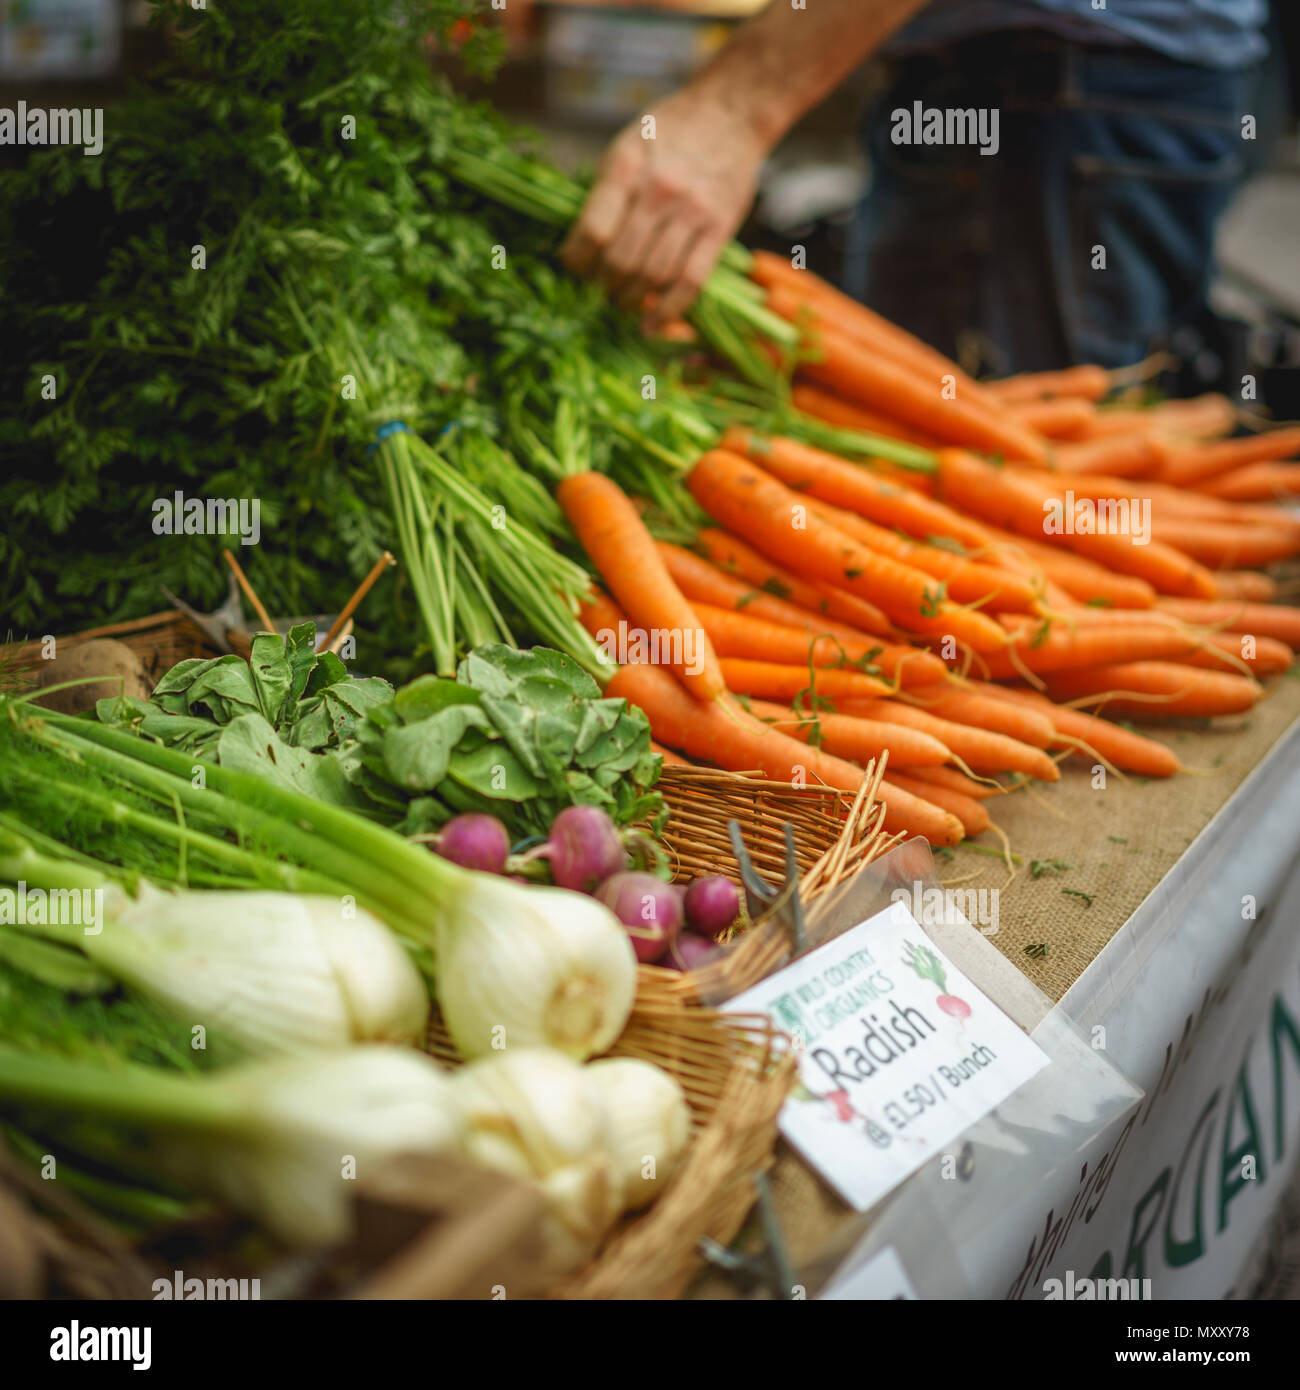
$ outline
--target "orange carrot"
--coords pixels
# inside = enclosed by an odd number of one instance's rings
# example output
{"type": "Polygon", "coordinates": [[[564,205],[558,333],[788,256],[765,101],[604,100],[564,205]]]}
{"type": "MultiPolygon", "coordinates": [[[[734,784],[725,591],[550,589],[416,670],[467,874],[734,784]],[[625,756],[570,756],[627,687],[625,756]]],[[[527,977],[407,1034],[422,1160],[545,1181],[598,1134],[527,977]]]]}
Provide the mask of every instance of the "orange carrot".
{"type": "Polygon", "coordinates": [[[671,578],[653,540],[633,504],[611,479],[591,471],[563,478],[555,494],[587,554],[633,625],[645,630],[668,633],[680,659],[673,666],[678,678],[700,699],[715,700],[725,692],[725,684],[715,656],[686,599],[671,578]],[[696,660],[686,660],[686,647],[691,646],[696,660]],[[688,643],[687,633],[695,634],[688,643]]]}
{"type": "Polygon", "coordinates": [[[983,800],[1006,793],[1006,788],[971,778],[954,769],[945,767],[908,768],[908,775],[915,781],[929,783],[977,800],[983,800]]]}
{"type": "Polygon", "coordinates": [[[816,668],[810,673],[809,667],[740,657],[727,657],[719,660],[728,689],[736,693],[777,700],[793,700],[814,685],[817,695],[829,698],[867,698],[891,693],[891,688],[883,681],[860,672],[836,669],[816,668]]]}
{"type": "Polygon", "coordinates": [[[1025,619],[1020,615],[1006,615],[1003,622],[1014,634],[1014,644],[1005,651],[982,657],[994,679],[1015,679],[1026,670],[1041,675],[1104,664],[1145,659],[1166,660],[1190,654],[1198,648],[1198,638],[1181,627],[1161,620],[1109,623],[1103,613],[1090,622],[1072,623],[1068,617],[1046,621],[1025,619]]]}
{"type": "Polygon", "coordinates": [[[805,742],[816,740],[816,745],[834,756],[863,764],[888,752],[891,776],[895,769],[940,768],[952,758],[951,750],[931,735],[896,724],[862,719],[828,711],[801,714],[784,705],[755,699],[748,702],[752,714],[781,732],[805,742]]]}
{"type": "Polygon", "coordinates": [[[1150,777],[1169,777],[1180,770],[1179,760],[1172,750],[1154,740],[1121,728],[1108,720],[1076,710],[1064,708],[1036,692],[988,684],[979,687],[989,697],[1016,703],[1039,712],[1051,721],[1057,734],[1057,746],[1073,748],[1077,756],[1088,758],[1098,754],[1120,770],[1150,777]],[[1087,744],[1088,750],[1077,746],[1079,742],[1087,744]]]}
{"type": "Polygon", "coordinates": [[[1001,455],[1012,460],[1043,462],[1047,456],[1043,440],[1007,417],[980,408],[977,403],[958,394],[946,399],[943,373],[918,374],[914,368],[886,360],[852,338],[824,324],[816,331],[811,344],[818,357],[800,364],[802,373],[812,380],[870,408],[894,415],[906,424],[933,434],[951,444],[1001,455]]]}
{"type": "Polygon", "coordinates": [[[821,583],[808,581],[770,560],[744,541],[724,531],[713,528],[703,528],[696,534],[697,545],[716,567],[738,575],[755,587],[774,594],[811,613],[822,614],[836,621],[876,635],[897,634],[885,614],[874,604],[821,583]]]}
{"type": "Polygon", "coordinates": [[[1109,713],[1138,718],[1186,717],[1201,718],[1245,712],[1253,707],[1262,692],[1256,681],[1243,676],[1198,670],[1180,665],[1158,661],[1134,661],[1064,672],[1049,681],[1052,698],[1061,701],[1087,700],[1088,704],[1106,708],[1109,713]]]}
{"type": "Polygon", "coordinates": [[[650,749],[661,756],[664,767],[675,766],[687,767],[692,765],[689,761],[671,750],[661,746],[652,740],[650,749]]]}
{"type": "Polygon", "coordinates": [[[753,255],[751,277],[769,291],[769,306],[795,323],[808,316],[819,319],[884,356],[936,381],[948,374],[966,396],[990,405],[983,387],[962,371],[956,364],[912,334],[842,292],[811,272],[794,268],[789,261],[760,250],[753,255]]]}
{"type": "Polygon", "coordinates": [[[987,542],[983,529],[950,508],[875,477],[870,469],[847,461],[825,451],[781,436],[765,436],[749,431],[745,455],[796,492],[805,492],[826,502],[854,512],[885,527],[898,528],[916,537],[943,536],[957,541],[975,550],[987,542]]]}
{"type": "Polygon", "coordinates": [[[1239,670],[1243,663],[1257,679],[1285,673],[1294,663],[1294,652],[1289,646],[1275,639],[1261,635],[1245,635],[1229,633],[1205,635],[1203,649],[1184,657],[1177,658],[1177,663],[1203,669],[1224,671],[1239,670]]]}
{"type": "MultiPolygon", "coordinates": [[[[1277,526],[1243,526],[1237,523],[1175,517],[1156,520],[1152,533],[1159,538],[1148,549],[1157,544],[1173,547],[1209,569],[1264,566],[1300,553],[1300,538],[1294,530],[1277,526]]],[[[1186,597],[1212,597],[1215,591],[1201,593],[1179,592],[1168,588],[1163,591],[1186,597]]]]}
{"type": "Polygon", "coordinates": [[[1004,703],[983,696],[976,692],[949,684],[912,688],[905,699],[924,711],[938,717],[999,733],[1034,747],[1045,749],[1050,746],[1053,732],[1051,723],[1044,716],[1026,710],[1012,709],[1004,703]]]}
{"type": "Polygon", "coordinates": [[[1089,559],[1058,547],[989,527],[990,537],[997,542],[1020,549],[1030,564],[1038,569],[1045,578],[1080,602],[1096,602],[1108,608],[1126,610],[1148,609],[1156,598],[1155,590],[1144,580],[1128,575],[1118,575],[1089,559]]]}
{"type": "Polygon", "coordinates": [[[1236,634],[1255,634],[1273,638],[1294,649],[1300,647],[1300,608],[1233,600],[1203,601],[1175,599],[1161,599],[1158,608],[1188,623],[1206,627],[1217,627],[1236,634]]]}
{"type": "Polygon", "coordinates": [[[1102,400],[1111,390],[1110,376],[1104,368],[1089,363],[1064,369],[1023,374],[982,383],[985,389],[1006,404],[1027,403],[1047,398],[1072,397],[1091,402],[1102,400]]]}
{"type": "Polygon", "coordinates": [[[1180,486],[1191,486],[1247,464],[1293,458],[1300,450],[1300,425],[1263,432],[1245,437],[1198,445],[1174,451],[1159,472],[1162,480],[1180,486]]]}
{"type": "MultiPolygon", "coordinates": [[[[1035,539],[1045,538],[1052,505],[1064,511],[1063,490],[1022,472],[997,468],[961,450],[945,450],[940,453],[940,481],[945,501],[1004,528],[1035,539]]],[[[1151,583],[1157,590],[1181,596],[1207,598],[1215,595],[1214,578],[1209,571],[1170,546],[1154,541],[1140,546],[1132,536],[1088,533],[1064,529],[1052,539],[1076,553],[1151,583]]]]}
{"type": "Polygon", "coordinates": [[[1047,781],[1059,781],[1059,772],[1054,763],[1041,750],[1001,734],[945,719],[893,700],[837,700],[837,711],[857,717],[901,724],[929,734],[943,743],[975,773],[994,775],[1006,771],[1017,771],[1047,781]]]}
{"type": "Polygon", "coordinates": [[[808,505],[830,523],[878,554],[885,555],[941,580],[949,598],[958,603],[981,603],[996,598],[999,607],[1012,611],[1035,611],[1041,598],[1042,586],[1031,583],[1022,574],[969,560],[948,550],[911,541],[856,514],[828,503],[812,500],[808,505]]]}
{"type": "MultiPolygon", "coordinates": [[[[832,393],[807,383],[794,383],[791,396],[792,404],[800,411],[827,423],[872,434],[887,436],[928,449],[937,449],[943,445],[935,436],[911,429],[890,417],[869,411],[832,393]]],[[[913,485],[922,475],[911,473],[906,481],[913,485]]]]}
{"type": "Polygon", "coordinates": [[[960,821],[967,836],[975,836],[988,828],[991,822],[988,810],[981,802],[962,793],[925,781],[916,780],[906,775],[895,771],[891,762],[886,790],[882,793],[888,798],[890,788],[899,789],[909,794],[924,798],[953,815],[960,821]]]}
{"type": "Polygon", "coordinates": [[[1223,600],[1232,599],[1258,603],[1267,603],[1276,598],[1278,591],[1277,582],[1270,576],[1249,570],[1235,571],[1224,571],[1215,573],[1215,597],[1223,600]]]}
{"type": "MultiPolygon", "coordinates": [[[[802,629],[771,623],[747,613],[695,603],[695,611],[720,658],[750,659],[806,668],[810,662],[820,669],[852,669],[892,679],[912,667],[933,679],[934,655],[914,648],[883,643],[865,635],[850,638],[829,635],[811,628],[802,629]]],[[[913,677],[907,685],[928,683],[913,677]]]]}
{"type": "Polygon", "coordinates": [[[1051,440],[1071,440],[1080,438],[1086,430],[1095,412],[1090,402],[1078,397],[1057,397],[1037,400],[1009,406],[1010,413],[1017,422],[1051,440]]]}
{"type": "Polygon", "coordinates": [[[894,620],[913,630],[951,636],[978,651],[1000,647],[1006,639],[996,624],[982,614],[958,608],[940,597],[937,585],[929,576],[871,552],[809,511],[798,495],[745,459],[722,450],[712,450],[698,461],[687,478],[687,486],[699,504],[726,528],[752,541],[761,552],[803,575],[834,584],[878,604],[894,620]]]}
{"type": "Polygon", "coordinates": [[[1237,468],[1223,476],[1196,484],[1200,491],[1212,497],[1233,501],[1254,502],[1300,495],[1300,465],[1271,462],[1262,462],[1237,468]]]}
{"type": "MultiPolygon", "coordinates": [[[[669,674],[654,666],[631,665],[620,668],[607,687],[606,696],[625,699],[645,712],[658,741],[732,771],[761,770],[769,779],[797,784],[820,784],[856,793],[864,776],[861,768],[765,726],[738,705],[695,701],[669,674]]],[[[891,799],[885,821],[886,831],[925,835],[934,844],[953,845],[963,838],[960,821],[931,804],[905,795],[891,799]]]]}
{"type": "Polygon", "coordinates": [[[1218,393],[1209,393],[1198,397],[1182,400],[1166,400],[1144,412],[1151,416],[1158,428],[1172,436],[1196,439],[1209,439],[1230,435],[1238,425],[1238,409],[1228,397],[1218,393]]]}
{"type": "Polygon", "coordinates": [[[1071,474],[1103,474],[1113,477],[1147,477],[1158,471],[1169,456],[1169,448],[1160,437],[1148,432],[1137,432],[1105,437],[1056,446],[1049,461],[1056,470],[1071,474]]]}

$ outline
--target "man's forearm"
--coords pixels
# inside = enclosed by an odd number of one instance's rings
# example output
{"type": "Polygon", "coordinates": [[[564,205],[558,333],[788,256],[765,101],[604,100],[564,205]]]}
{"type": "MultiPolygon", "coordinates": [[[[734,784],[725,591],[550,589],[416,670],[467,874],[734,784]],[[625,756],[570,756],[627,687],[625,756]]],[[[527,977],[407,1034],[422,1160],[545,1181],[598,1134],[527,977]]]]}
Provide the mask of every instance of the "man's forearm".
{"type": "Polygon", "coordinates": [[[692,81],[689,88],[740,113],[769,148],[861,62],[927,4],[929,0],[806,0],[806,8],[795,8],[790,0],[773,0],[765,10],[738,28],[726,46],[692,81]]]}

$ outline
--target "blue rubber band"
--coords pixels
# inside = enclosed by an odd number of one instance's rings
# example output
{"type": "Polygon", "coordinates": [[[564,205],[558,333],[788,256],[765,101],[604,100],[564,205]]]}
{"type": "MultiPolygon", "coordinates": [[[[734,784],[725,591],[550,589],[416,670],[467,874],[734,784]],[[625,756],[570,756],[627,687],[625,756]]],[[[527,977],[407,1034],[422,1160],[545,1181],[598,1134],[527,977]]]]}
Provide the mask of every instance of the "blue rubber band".
{"type": "Polygon", "coordinates": [[[404,432],[411,432],[409,425],[399,420],[395,420],[386,423],[376,429],[376,440],[367,446],[367,454],[373,454],[380,443],[397,433],[404,432]]]}

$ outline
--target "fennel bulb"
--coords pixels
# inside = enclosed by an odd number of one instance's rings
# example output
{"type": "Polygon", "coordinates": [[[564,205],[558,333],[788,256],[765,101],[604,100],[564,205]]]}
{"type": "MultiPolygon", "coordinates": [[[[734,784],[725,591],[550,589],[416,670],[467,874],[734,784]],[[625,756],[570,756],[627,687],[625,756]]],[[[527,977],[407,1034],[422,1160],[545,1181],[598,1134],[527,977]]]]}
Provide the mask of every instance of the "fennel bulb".
{"type": "Polygon", "coordinates": [[[316,1246],[344,1238],[351,1228],[351,1198],[356,1189],[344,1166],[364,1178],[367,1169],[392,1156],[455,1149],[460,1126],[446,1076],[430,1058],[407,1048],[370,1045],[298,1058],[251,1063],[194,1079],[131,1065],[110,1068],[0,1047],[0,1099],[122,1126],[128,1166],[148,1165],[222,1198],[290,1244],[316,1246]],[[143,1135],[148,1149],[135,1147],[143,1135]]]}
{"type": "Polygon", "coordinates": [[[381,921],[360,907],[346,919],[339,899],[280,892],[162,892],[143,883],[134,899],[112,885],[105,890],[104,927],[97,936],[63,928],[50,931],[79,948],[109,974],[150,996],[191,1025],[202,1025],[257,1056],[304,1052],[366,1041],[405,1042],[420,1038],[429,1012],[428,992],[409,954],[381,921]]]}
{"type": "Polygon", "coordinates": [[[474,875],[473,884],[449,903],[436,929],[437,995],[448,1030],[461,1054],[469,1060],[499,1049],[548,1047],[581,1060],[606,1050],[617,1039],[630,1015],[636,991],[636,956],[626,932],[611,912],[593,898],[559,888],[523,885],[488,875],[474,875]]]}
{"type": "Polygon", "coordinates": [[[463,1151],[477,1162],[519,1178],[532,1180],[541,1187],[549,1203],[543,1231],[550,1257],[558,1268],[569,1269],[586,1259],[620,1213],[620,1200],[609,1149],[605,1110],[587,1069],[553,1049],[537,1048],[505,1051],[471,1063],[452,1075],[451,1093],[462,1128],[463,1151]]]}
{"type": "Polygon", "coordinates": [[[607,1118],[608,1138],[622,1209],[634,1210],[648,1204],[669,1180],[690,1140],[690,1114],[682,1087],[660,1067],[632,1058],[608,1058],[591,1063],[586,1072],[599,1093],[607,1118]]]}

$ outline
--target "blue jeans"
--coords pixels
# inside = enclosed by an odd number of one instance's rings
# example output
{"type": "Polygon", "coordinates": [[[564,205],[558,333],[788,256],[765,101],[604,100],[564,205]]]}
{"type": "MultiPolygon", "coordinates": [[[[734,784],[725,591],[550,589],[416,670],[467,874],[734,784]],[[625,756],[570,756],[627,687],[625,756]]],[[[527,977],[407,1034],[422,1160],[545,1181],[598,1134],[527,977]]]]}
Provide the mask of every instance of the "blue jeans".
{"type": "Polygon", "coordinates": [[[997,373],[1053,369],[1084,360],[1115,367],[1139,360],[1205,314],[1215,224],[1244,168],[1242,126],[1253,74],[1191,67],[1135,48],[1086,48],[1041,36],[1000,34],[971,39],[934,54],[908,56],[895,63],[889,88],[868,116],[866,133],[873,164],[872,187],[855,216],[846,257],[845,285],[849,292],[952,356],[969,343],[972,330],[986,365],[997,373]],[[1000,149],[985,157],[976,146],[893,144],[890,112],[919,100],[928,108],[991,108],[1000,112],[1000,149]]]}

